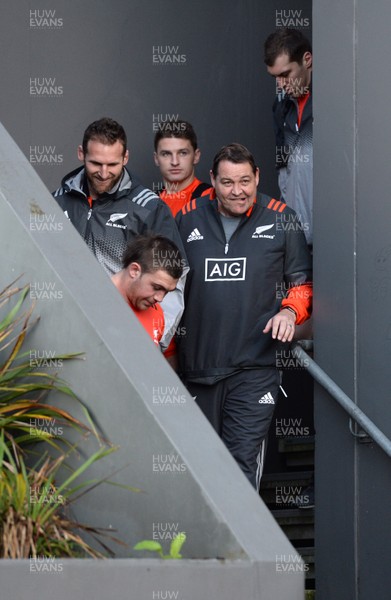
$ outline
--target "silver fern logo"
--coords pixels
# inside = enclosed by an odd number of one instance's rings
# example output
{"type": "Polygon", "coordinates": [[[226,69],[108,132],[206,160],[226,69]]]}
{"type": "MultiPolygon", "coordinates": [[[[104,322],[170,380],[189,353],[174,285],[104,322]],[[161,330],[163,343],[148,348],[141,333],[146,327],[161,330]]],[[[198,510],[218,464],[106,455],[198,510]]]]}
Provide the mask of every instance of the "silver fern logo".
{"type": "Polygon", "coordinates": [[[128,228],[125,226],[127,225],[122,225],[117,223],[117,221],[121,220],[128,216],[128,213],[113,213],[109,218],[107,222],[106,221],[106,226],[114,227],[124,229],[128,228]]]}

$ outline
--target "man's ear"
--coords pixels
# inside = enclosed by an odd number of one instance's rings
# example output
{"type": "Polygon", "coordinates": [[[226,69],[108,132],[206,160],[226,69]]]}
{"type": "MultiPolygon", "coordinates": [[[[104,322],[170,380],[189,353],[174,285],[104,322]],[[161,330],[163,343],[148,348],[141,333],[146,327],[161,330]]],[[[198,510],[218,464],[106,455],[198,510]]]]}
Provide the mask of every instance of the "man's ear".
{"type": "Polygon", "coordinates": [[[140,264],[136,262],[131,262],[127,268],[127,270],[128,274],[131,279],[134,280],[140,277],[142,273],[142,270],[140,264]]]}
{"type": "Polygon", "coordinates": [[[210,170],[210,179],[213,187],[215,187],[215,178],[213,174],[212,170],[210,170]]]}
{"type": "Polygon", "coordinates": [[[124,155],[123,159],[123,163],[124,167],[128,162],[129,158],[129,150],[127,149],[124,155]]]}
{"type": "Polygon", "coordinates": [[[257,167],[255,175],[256,180],[256,184],[257,186],[259,185],[260,177],[260,171],[258,167],[257,167]]]}
{"type": "Polygon", "coordinates": [[[308,69],[312,68],[312,56],[311,52],[308,51],[304,53],[303,58],[303,65],[308,69]]]}
{"type": "Polygon", "coordinates": [[[154,152],[153,157],[154,157],[154,161],[156,166],[159,167],[158,156],[156,152],[154,152]]]}
{"type": "Polygon", "coordinates": [[[79,144],[77,151],[77,153],[79,161],[84,162],[84,158],[85,158],[82,146],[80,145],[79,144]]]}
{"type": "Polygon", "coordinates": [[[195,151],[194,159],[193,161],[193,165],[195,165],[199,163],[201,157],[201,153],[199,148],[198,147],[195,151]]]}

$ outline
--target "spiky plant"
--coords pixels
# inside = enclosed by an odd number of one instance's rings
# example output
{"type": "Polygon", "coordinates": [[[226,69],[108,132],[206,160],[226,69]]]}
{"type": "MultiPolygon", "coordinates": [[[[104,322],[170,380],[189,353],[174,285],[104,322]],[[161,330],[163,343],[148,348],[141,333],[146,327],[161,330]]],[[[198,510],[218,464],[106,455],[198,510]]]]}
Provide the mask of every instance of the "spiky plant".
{"type": "MultiPolygon", "coordinates": [[[[18,457],[19,461],[17,465],[10,450],[4,442],[3,431],[0,437],[0,558],[36,558],[41,556],[60,557],[85,557],[102,558],[106,556],[89,545],[83,538],[83,534],[89,534],[102,546],[106,553],[113,554],[101,537],[106,534],[105,530],[77,523],[69,515],[69,506],[74,496],[84,487],[86,491],[97,482],[85,482],[75,487],[71,487],[74,481],[89,468],[91,464],[115,450],[115,448],[101,448],[90,457],[58,487],[55,482],[56,476],[70,450],[54,460],[44,455],[33,468],[27,467],[22,456],[18,457]]],[[[110,535],[112,541],[121,542],[110,535]]]]}
{"type": "MultiPolygon", "coordinates": [[[[23,312],[22,307],[30,286],[18,287],[13,283],[0,292],[0,309],[8,311],[0,322],[0,413],[0,558],[23,558],[44,556],[52,558],[63,556],[72,557],[90,556],[96,558],[105,556],[85,542],[83,535],[87,533],[100,543],[106,554],[113,554],[101,538],[104,530],[76,523],[70,516],[70,503],[101,482],[96,480],[84,482],[73,487],[75,480],[85,472],[93,463],[114,451],[114,447],[103,444],[86,409],[65,382],[56,375],[45,372],[37,361],[26,360],[31,352],[21,352],[27,333],[39,320],[32,320],[33,305],[23,312]],[[100,443],[100,448],[75,470],[64,469],[65,461],[78,447],[66,440],[61,427],[61,437],[55,432],[48,432],[45,427],[36,426],[37,421],[73,427],[87,435],[93,431],[100,443]],[[75,399],[82,407],[89,426],[72,416],[68,411],[46,403],[46,397],[50,391],[62,392],[65,396],[75,399]],[[30,466],[32,458],[26,449],[36,442],[45,442],[39,446],[41,457],[34,466],[30,466]],[[55,447],[56,457],[50,457],[42,448],[55,447]],[[57,477],[63,482],[59,486],[56,482],[57,477]]],[[[80,353],[57,356],[57,359],[67,360],[81,357],[80,353]]]]}
{"type": "MultiPolygon", "coordinates": [[[[34,304],[25,311],[20,310],[29,290],[29,285],[19,288],[12,284],[0,292],[0,310],[9,304],[16,296],[16,301],[0,322],[0,355],[5,357],[0,365],[0,428],[4,430],[7,443],[14,449],[14,457],[18,461],[18,448],[20,444],[24,445],[39,441],[44,441],[59,448],[55,441],[57,436],[43,427],[35,426],[39,421],[50,424],[54,422],[58,425],[66,425],[86,431],[93,430],[98,435],[86,408],[80,403],[90,427],[88,427],[65,410],[43,402],[50,391],[60,392],[76,400],[76,396],[60,377],[43,371],[39,360],[31,361],[29,352],[21,352],[27,333],[37,322],[31,320],[34,304]]],[[[58,362],[82,357],[82,352],[56,356],[58,362]]]]}

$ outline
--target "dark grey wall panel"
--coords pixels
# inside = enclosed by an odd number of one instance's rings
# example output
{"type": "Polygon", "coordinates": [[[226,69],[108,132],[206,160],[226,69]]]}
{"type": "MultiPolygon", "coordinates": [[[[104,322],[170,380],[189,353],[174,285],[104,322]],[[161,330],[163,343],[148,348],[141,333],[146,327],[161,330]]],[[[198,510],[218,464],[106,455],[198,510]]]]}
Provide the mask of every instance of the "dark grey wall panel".
{"type": "Polygon", "coordinates": [[[1,62],[0,73],[5,91],[0,97],[0,112],[2,121],[51,190],[57,187],[62,176],[77,165],[76,150],[86,125],[106,114],[120,121],[128,131],[131,154],[131,166],[147,186],[154,187],[161,179],[152,159],[154,128],[159,121],[179,116],[192,122],[196,129],[203,154],[198,173],[207,180],[212,157],[223,144],[238,140],[248,146],[262,168],[262,190],[273,195],[278,194],[274,164],[274,142],[271,115],[275,87],[263,64],[263,41],[278,24],[293,23],[311,33],[311,0],[284,0],[279,2],[250,0],[228,3],[223,0],[188,2],[177,0],[113,0],[109,3],[97,0],[36,2],[32,0],[15,3],[3,0],[0,27],[0,47],[6,60],[1,62]]]}
{"type": "MultiPolygon", "coordinates": [[[[388,101],[391,90],[389,78],[384,76],[382,64],[378,62],[379,55],[389,56],[391,51],[390,35],[391,5],[384,0],[377,0],[375,10],[371,10],[362,0],[357,4],[356,17],[358,25],[356,57],[357,65],[357,127],[358,131],[357,150],[358,165],[357,172],[357,210],[358,242],[357,246],[358,266],[358,385],[360,406],[391,439],[391,387],[389,377],[391,353],[391,316],[389,308],[389,301],[391,290],[391,205],[389,194],[391,183],[391,172],[389,164],[389,153],[391,134],[391,123],[388,117],[388,101]]],[[[391,580],[387,557],[391,550],[391,535],[390,502],[382,499],[391,498],[390,461],[377,448],[362,448],[360,454],[360,515],[359,534],[360,598],[371,597],[375,588],[380,599],[385,600],[390,596],[391,580]]]]}
{"type": "MultiPolygon", "coordinates": [[[[315,256],[315,344],[317,361],[387,436],[391,435],[389,370],[390,350],[390,320],[387,306],[391,280],[391,249],[389,229],[391,207],[388,197],[391,176],[388,161],[388,150],[391,128],[387,113],[390,84],[378,59],[379,55],[388,56],[390,51],[389,30],[391,11],[389,3],[382,1],[370,6],[362,1],[322,3],[314,0],[314,49],[316,58],[314,148],[315,174],[314,188],[315,256]]],[[[315,401],[316,449],[316,543],[317,597],[322,600],[332,597],[336,600],[378,598],[389,599],[390,577],[386,556],[390,554],[391,535],[388,498],[391,494],[390,461],[374,444],[357,443],[349,431],[349,418],[324,391],[317,388],[315,401]]]]}
{"type": "MultiPolygon", "coordinates": [[[[353,42],[353,6],[334,2],[330,5],[314,3],[314,53],[315,57],[314,78],[314,249],[315,299],[314,303],[315,359],[348,395],[354,396],[356,346],[354,337],[355,325],[355,268],[354,257],[355,235],[355,178],[353,77],[354,69],[353,42]]],[[[317,387],[315,396],[316,462],[316,564],[317,594],[321,600],[331,598],[350,599],[355,586],[354,542],[355,514],[355,450],[348,428],[348,419],[329,396],[317,387]]]]}

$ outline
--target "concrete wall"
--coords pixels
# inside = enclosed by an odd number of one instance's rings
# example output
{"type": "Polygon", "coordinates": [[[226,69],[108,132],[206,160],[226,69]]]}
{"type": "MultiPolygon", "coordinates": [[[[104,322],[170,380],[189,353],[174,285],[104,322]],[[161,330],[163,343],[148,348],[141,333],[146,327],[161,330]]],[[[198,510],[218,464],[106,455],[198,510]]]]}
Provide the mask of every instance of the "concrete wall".
{"type": "Polygon", "coordinates": [[[283,599],[296,600],[303,600],[303,590],[299,594],[296,580],[301,578],[299,574],[280,573],[276,582],[275,565],[259,565],[246,561],[196,561],[124,560],[93,561],[58,560],[54,563],[29,561],[7,561],[6,565],[0,564],[1,584],[1,598],[5,600],[24,600],[27,596],[35,600],[50,600],[54,597],[58,600],[66,600],[70,598],[81,598],[85,600],[104,600],[113,596],[118,600],[188,600],[213,599],[236,600],[240,598],[255,600],[283,599]]]}
{"type": "MultiPolygon", "coordinates": [[[[389,78],[385,76],[381,56],[388,56],[391,48],[389,33],[391,6],[384,0],[369,5],[361,0],[325,3],[314,1],[315,106],[314,138],[315,308],[315,339],[316,359],[325,370],[390,438],[391,434],[390,402],[391,396],[388,373],[391,339],[388,301],[391,288],[391,251],[389,227],[391,219],[391,205],[388,197],[391,181],[388,154],[391,124],[387,117],[390,91],[389,78]]],[[[316,562],[318,599],[389,599],[390,579],[388,557],[390,553],[391,525],[389,514],[391,488],[389,459],[373,444],[359,444],[351,435],[347,416],[326,393],[318,388],[315,401],[316,451],[316,562]]]]}

